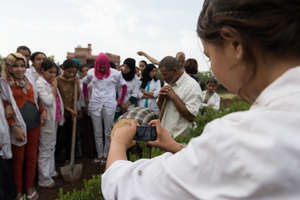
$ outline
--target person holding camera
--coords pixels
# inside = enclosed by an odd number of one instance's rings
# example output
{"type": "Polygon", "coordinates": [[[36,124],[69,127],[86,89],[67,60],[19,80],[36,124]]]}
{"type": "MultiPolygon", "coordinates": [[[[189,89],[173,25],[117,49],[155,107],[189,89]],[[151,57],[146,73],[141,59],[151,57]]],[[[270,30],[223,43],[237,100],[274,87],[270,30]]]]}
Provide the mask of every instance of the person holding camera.
{"type": "Polygon", "coordinates": [[[198,20],[197,32],[202,42],[205,54],[210,58],[212,70],[218,80],[230,91],[235,93],[253,103],[248,111],[236,112],[217,119],[207,124],[200,137],[193,138],[185,148],[173,140],[158,121],[152,121],[149,125],[155,125],[157,132],[157,141],[147,143],[170,152],[151,159],[144,159],[133,162],[127,161],[126,150],[133,144],[133,140],[136,130],[135,122],[125,124],[116,130],[112,137],[106,172],[102,175],[102,189],[105,199],[203,199],[230,199],[281,200],[285,199],[294,200],[299,199],[300,195],[300,161],[299,157],[300,151],[300,123],[300,78],[300,1],[290,0],[206,0],[198,20]]]}

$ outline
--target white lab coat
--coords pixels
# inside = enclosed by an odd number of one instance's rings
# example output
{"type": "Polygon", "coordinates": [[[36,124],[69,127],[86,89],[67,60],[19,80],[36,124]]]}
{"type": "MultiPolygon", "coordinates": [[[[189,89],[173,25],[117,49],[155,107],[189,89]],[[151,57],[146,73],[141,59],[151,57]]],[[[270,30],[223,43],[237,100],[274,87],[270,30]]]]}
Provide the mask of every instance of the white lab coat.
{"type": "Polygon", "coordinates": [[[115,110],[117,105],[116,96],[116,88],[121,87],[123,86],[121,85],[126,85],[126,81],[123,78],[120,72],[116,70],[111,68],[109,77],[101,79],[96,78],[94,72],[95,68],[89,70],[85,78],[83,78],[83,83],[87,84],[87,85],[91,84],[92,93],[89,100],[89,104],[88,107],[89,113],[95,116],[100,116],[101,110],[104,106],[115,110]]]}
{"type": "MultiPolygon", "coordinates": [[[[55,132],[56,112],[56,97],[53,95],[52,91],[52,87],[44,78],[40,76],[36,82],[36,87],[38,96],[41,103],[47,112],[47,119],[45,125],[41,127],[41,132],[46,132],[51,133],[55,132]]],[[[58,125],[62,126],[64,122],[64,117],[63,119],[64,113],[64,107],[63,102],[58,89],[57,92],[59,96],[60,102],[61,118],[58,125]]]]}
{"type": "Polygon", "coordinates": [[[106,200],[119,199],[149,199],[161,200],[170,199],[175,200],[190,199],[202,199],[225,200],[231,199],[240,200],[298,200],[300,196],[300,161],[299,157],[300,153],[300,86],[300,66],[289,70],[267,87],[260,95],[248,111],[236,112],[215,120],[206,126],[201,136],[191,140],[187,147],[175,154],[166,153],[153,159],[144,159],[133,162],[121,160],[114,162],[102,177],[102,192],[106,200]]]}
{"type": "MultiPolygon", "coordinates": [[[[125,104],[129,101],[130,97],[134,97],[138,99],[139,94],[140,82],[137,76],[136,76],[130,81],[126,81],[127,89],[127,91],[125,96],[124,101],[123,103],[125,104]]],[[[122,93],[122,87],[118,87],[118,98],[120,98],[122,93]]],[[[134,108],[137,105],[132,104],[128,107],[128,111],[134,108]]],[[[121,110],[118,106],[117,111],[117,112],[121,111],[121,110]]]]}
{"type": "Polygon", "coordinates": [[[85,100],[83,92],[83,79],[80,79],[80,94],[78,102],[78,108],[80,108],[80,111],[82,107],[86,107],[87,106],[85,100]]]}
{"type": "Polygon", "coordinates": [[[10,139],[9,130],[9,126],[7,122],[7,120],[5,116],[5,109],[1,97],[0,100],[0,143],[2,146],[2,148],[0,150],[0,157],[5,158],[3,159],[8,159],[12,158],[11,144],[10,139]]]}
{"type": "Polygon", "coordinates": [[[34,66],[31,65],[28,69],[26,69],[25,75],[29,81],[30,81],[32,85],[35,85],[36,82],[40,76],[39,74],[34,67],[34,66]]]}
{"type": "MultiPolygon", "coordinates": [[[[211,108],[212,108],[216,111],[218,111],[220,108],[220,97],[215,91],[214,94],[208,99],[207,103],[202,103],[202,106],[205,107],[211,106],[211,108]]],[[[204,101],[207,92],[206,90],[202,92],[202,95],[204,101]]]]}
{"type": "MultiPolygon", "coordinates": [[[[159,92],[161,88],[161,84],[160,80],[155,81],[153,78],[150,82],[150,85],[149,92],[153,92],[153,94],[154,98],[152,98],[148,99],[148,108],[152,110],[157,113],[159,113],[159,109],[156,103],[157,98],[159,94],[159,92]]],[[[146,99],[142,99],[143,93],[140,89],[139,94],[138,108],[139,107],[145,107],[145,103],[146,99]]],[[[147,91],[147,87],[146,85],[145,91],[147,91]]]]}
{"type": "Polygon", "coordinates": [[[57,129],[58,125],[63,125],[64,121],[64,108],[62,99],[58,89],[57,90],[59,96],[60,102],[61,119],[58,121],[56,121],[56,96],[53,95],[52,91],[52,87],[44,78],[40,76],[36,82],[36,86],[39,99],[41,103],[47,112],[47,119],[45,125],[41,127],[39,142],[38,166],[39,176],[39,180],[38,182],[40,186],[46,187],[52,184],[53,182],[52,176],[56,176],[55,167],[55,160],[54,156],[56,143],[57,129]]]}

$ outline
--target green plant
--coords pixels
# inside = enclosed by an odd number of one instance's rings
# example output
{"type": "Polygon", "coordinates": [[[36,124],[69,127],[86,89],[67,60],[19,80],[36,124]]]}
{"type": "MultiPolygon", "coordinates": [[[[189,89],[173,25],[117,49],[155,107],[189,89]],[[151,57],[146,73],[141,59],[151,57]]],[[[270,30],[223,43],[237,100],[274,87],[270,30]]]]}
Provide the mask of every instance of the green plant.
{"type": "Polygon", "coordinates": [[[83,188],[80,190],[73,190],[72,192],[68,192],[64,194],[62,187],[59,192],[59,198],[58,196],[57,200],[102,200],[104,199],[102,195],[101,188],[101,176],[103,175],[96,175],[98,176],[94,176],[92,179],[83,181],[83,188]]]}

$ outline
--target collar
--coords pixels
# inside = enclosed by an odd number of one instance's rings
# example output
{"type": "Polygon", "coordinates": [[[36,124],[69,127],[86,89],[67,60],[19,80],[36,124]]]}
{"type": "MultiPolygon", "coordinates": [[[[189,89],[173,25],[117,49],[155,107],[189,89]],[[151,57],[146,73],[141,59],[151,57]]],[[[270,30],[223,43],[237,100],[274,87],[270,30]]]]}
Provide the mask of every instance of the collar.
{"type": "Polygon", "coordinates": [[[37,72],[34,66],[32,65],[30,65],[29,69],[33,71],[34,73],[38,73],[37,72]]]}
{"type": "Polygon", "coordinates": [[[184,84],[185,80],[188,75],[184,72],[183,73],[179,78],[174,84],[171,85],[174,86],[180,86],[180,85],[184,84]]]}
{"type": "Polygon", "coordinates": [[[264,89],[258,97],[253,104],[254,105],[261,105],[265,106],[275,100],[281,98],[285,98],[285,97],[295,93],[299,93],[300,91],[300,86],[299,88],[300,82],[300,78],[299,80],[300,74],[300,66],[296,67],[294,67],[285,72],[268,86],[264,89]]]}

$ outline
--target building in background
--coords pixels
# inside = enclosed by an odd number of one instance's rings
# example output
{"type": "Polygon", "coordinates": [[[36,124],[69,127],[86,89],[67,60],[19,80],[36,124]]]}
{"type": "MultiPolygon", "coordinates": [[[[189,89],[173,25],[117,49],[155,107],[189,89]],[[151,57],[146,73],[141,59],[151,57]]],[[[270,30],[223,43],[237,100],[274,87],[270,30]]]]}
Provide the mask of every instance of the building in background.
{"type": "MultiPolygon", "coordinates": [[[[84,48],[80,46],[76,47],[73,53],[71,52],[67,52],[67,58],[69,59],[76,58],[80,61],[81,65],[95,66],[94,65],[95,60],[97,56],[98,55],[92,55],[92,45],[90,44],[89,43],[87,48],[84,48]]],[[[106,53],[108,56],[111,62],[115,63],[115,64],[118,68],[120,65],[120,56],[115,54],[110,53],[106,53]]]]}

